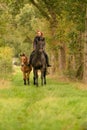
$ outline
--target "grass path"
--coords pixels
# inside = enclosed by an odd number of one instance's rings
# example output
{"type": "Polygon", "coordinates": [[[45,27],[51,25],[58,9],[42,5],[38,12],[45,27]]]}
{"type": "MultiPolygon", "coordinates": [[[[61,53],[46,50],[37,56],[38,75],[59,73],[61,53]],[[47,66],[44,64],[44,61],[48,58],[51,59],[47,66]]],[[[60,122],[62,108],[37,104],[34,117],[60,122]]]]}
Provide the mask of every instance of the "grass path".
{"type": "Polygon", "coordinates": [[[23,83],[21,74],[18,70],[17,72],[12,78],[12,82],[9,87],[0,89],[0,130],[87,130],[87,90],[83,90],[76,88],[76,84],[70,83],[64,83],[58,82],[48,78],[47,81],[47,85],[43,87],[39,86],[37,89],[32,83],[32,75],[31,78],[31,85],[29,86],[24,86],[23,83]]]}

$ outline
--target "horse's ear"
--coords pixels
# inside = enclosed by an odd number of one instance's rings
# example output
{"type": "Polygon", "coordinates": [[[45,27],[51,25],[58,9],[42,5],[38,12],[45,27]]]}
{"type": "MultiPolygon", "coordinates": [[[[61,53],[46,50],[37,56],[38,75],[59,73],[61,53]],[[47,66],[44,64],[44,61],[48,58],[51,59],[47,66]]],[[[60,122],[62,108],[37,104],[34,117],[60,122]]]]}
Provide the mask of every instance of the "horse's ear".
{"type": "Polygon", "coordinates": [[[20,56],[25,56],[25,53],[21,53],[23,54],[20,54],[20,56]]]}

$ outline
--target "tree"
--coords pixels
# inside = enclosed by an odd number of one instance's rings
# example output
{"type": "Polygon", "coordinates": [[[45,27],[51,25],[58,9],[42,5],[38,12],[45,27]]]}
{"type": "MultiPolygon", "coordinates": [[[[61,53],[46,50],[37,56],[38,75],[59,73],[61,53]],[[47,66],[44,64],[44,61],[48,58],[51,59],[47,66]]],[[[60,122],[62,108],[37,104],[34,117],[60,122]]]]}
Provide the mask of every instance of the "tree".
{"type": "Polygon", "coordinates": [[[85,37],[84,50],[84,77],[83,78],[85,83],[87,83],[87,4],[86,6],[86,10],[85,23],[85,37]]]}
{"type": "Polygon", "coordinates": [[[52,64],[52,71],[55,75],[55,72],[62,72],[62,74],[67,74],[68,76],[75,77],[79,79],[82,79],[83,73],[83,50],[84,46],[82,38],[85,30],[85,20],[84,22],[85,16],[85,5],[87,2],[86,0],[80,1],[82,0],[49,0],[19,0],[1,0],[0,5],[0,7],[2,7],[0,11],[1,15],[0,20],[0,25],[4,28],[0,30],[1,39],[0,40],[0,44],[1,46],[6,45],[13,47],[17,56],[20,52],[24,51],[28,54],[31,49],[33,38],[35,35],[37,29],[42,30],[45,34],[47,45],[47,50],[51,60],[51,62],[54,61],[54,64],[52,64]]]}

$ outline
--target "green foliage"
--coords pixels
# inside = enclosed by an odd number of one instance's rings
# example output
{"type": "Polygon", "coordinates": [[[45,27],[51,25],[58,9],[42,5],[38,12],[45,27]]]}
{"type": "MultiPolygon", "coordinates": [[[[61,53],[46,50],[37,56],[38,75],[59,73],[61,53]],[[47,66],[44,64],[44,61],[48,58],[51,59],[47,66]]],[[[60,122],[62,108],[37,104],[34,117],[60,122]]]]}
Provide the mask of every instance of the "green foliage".
{"type": "Polygon", "coordinates": [[[13,53],[11,48],[7,47],[0,47],[0,76],[4,76],[10,73],[11,71],[12,73],[12,59],[13,53]]]}
{"type": "MultiPolygon", "coordinates": [[[[83,35],[85,30],[85,9],[87,2],[86,0],[80,1],[82,0],[49,0],[21,0],[1,0],[0,3],[0,47],[9,45],[8,46],[12,47],[15,53],[15,56],[17,56],[22,52],[24,52],[29,55],[31,53],[33,40],[37,30],[41,30],[45,34],[47,45],[46,45],[48,53],[53,52],[51,51],[55,52],[53,54],[57,62],[57,68],[59,64],[58,54],[61,47],[65,47],[66,67],[64,67],[68,69],[68,60],[71,55],[75,57],[75,62],[76,66],[74,71],[78,70],[79,66],[83,60],[83,40],[81,35],[83,35]],[[81,56],[81,61],[80,59],[81,56]]],[[[71,62],[71,73],[73,64],[71,62]]]]}
{"type": "Polygon", "coordinates": [[[21,9],[20,10],[20,14],[16,15],[16,20],[19,24],[20,25],[25,25],[29,27],[30,27],[30,24],[33,17],[35,17],[34,7],[33,9],[32,5],[27,4],[21,9]]]}

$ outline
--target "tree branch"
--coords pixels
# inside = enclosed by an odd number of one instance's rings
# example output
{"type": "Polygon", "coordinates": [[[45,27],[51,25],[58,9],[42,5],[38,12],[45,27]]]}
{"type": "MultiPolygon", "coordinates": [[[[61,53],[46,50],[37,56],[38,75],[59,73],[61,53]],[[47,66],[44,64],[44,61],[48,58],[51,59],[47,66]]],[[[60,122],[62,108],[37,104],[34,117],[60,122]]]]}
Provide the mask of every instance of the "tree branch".
{"type": "Polygon", "coordinates": [[[34,0],[30,0],[30,1],[41,13],[47,20],[50,20],[50,16],[46,13],[48,12],[45,12],[43,8],[37,4],[34,0]]]}

